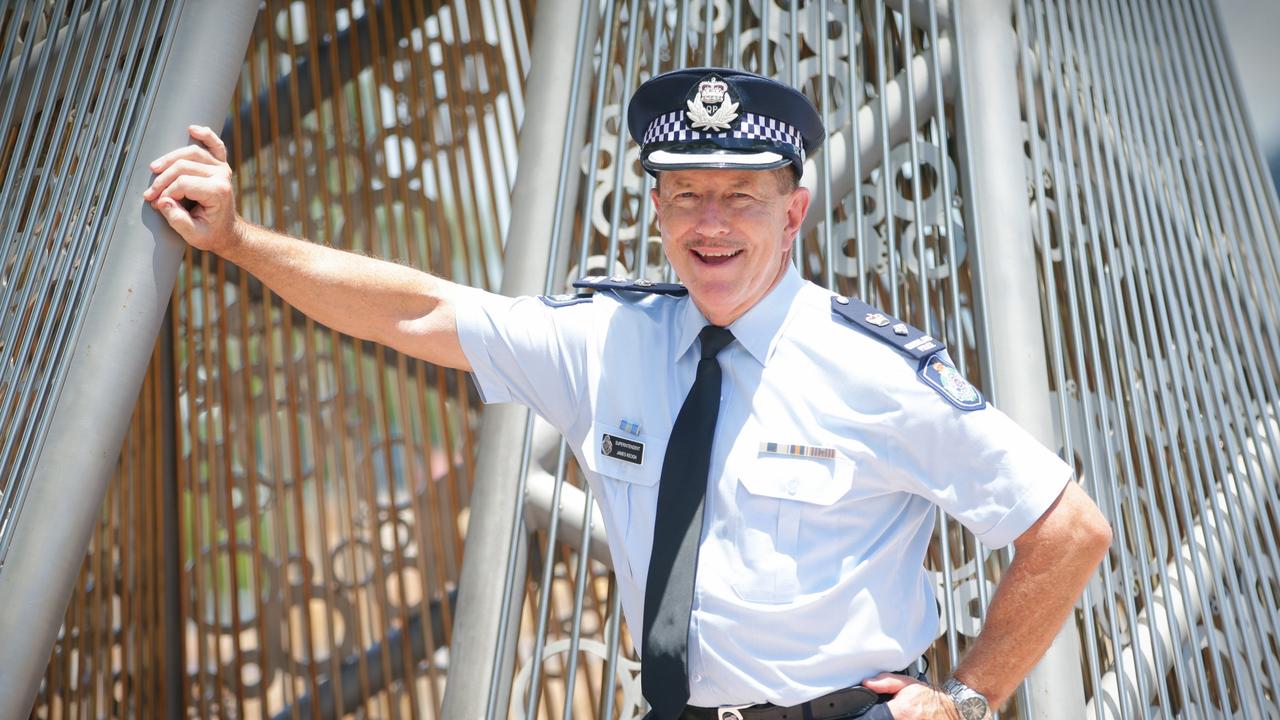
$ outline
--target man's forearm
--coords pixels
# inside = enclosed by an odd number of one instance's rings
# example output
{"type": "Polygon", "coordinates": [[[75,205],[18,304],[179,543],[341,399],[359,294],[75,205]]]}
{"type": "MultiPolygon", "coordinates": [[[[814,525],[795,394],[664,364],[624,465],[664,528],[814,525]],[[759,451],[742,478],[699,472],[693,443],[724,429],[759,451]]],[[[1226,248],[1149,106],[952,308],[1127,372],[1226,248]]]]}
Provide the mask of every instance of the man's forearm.
{"type": "Polygon", "coordinates": [[[451,331],[454,320],[446,301],[454,287],[452,283],[409,267],[308,242],[241,221],[236,224],[235,240],[220,251],[224,257],[255,276],[285,301],[313,319],[342,333],[387,345],[437,363],[467,369],[455,342],[418,342],[423,328],[432,325],[451,331]]]}
{"type": "Polygon", "coordinates": [[[1018,541],[1015,557],[1002,579],[987,611],[982,631],[954,674],[961,681],[987,696],[993,709],[998,708],[1011,697],[1017,686],[1049,647],[1109,546],[1111,536],[1108,525],[1082,490],[1074,482],[1069,484],[1057,503],[1018,541]]]}

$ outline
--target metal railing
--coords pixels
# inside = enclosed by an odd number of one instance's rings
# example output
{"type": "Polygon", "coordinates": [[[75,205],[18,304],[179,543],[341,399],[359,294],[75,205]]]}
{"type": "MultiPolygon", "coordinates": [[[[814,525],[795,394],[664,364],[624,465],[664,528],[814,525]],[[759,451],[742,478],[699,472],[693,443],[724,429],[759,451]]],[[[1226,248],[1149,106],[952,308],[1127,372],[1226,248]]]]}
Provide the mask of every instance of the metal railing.
{"type": "Polygon", "coordinates": [[[186,139],[186,125],[220,116],[241,59],[253,8],[242,1],[214,9],[185,3],[56,1],[8,3],[0,13],[0,71],[4,72],[0,99],[0,359],[0,595],[0,717],[19,717],[28,711],[101,506],[162,319],[183,246],[139,197],[151,177],[146,162],[186,139]],[[198,88],[186,81],[194,73],[204,78],[198,88]]]}
{"type": "MultiPolygon", "coordinates": [[[[549,205],[575,204],[580,222],[556,263],[555,288],[586,272],[668,278],[646,197],[652,181],[640,171],[619,120],[626,97],[644,76],[685,65],[720,64],[767,72],[808,92],[832,130],[828,145],[805,169],[815,200],[796,254],[802,272],[816,283],[875,302],[946,340],[961,368],[1007,412],[1070,460],[1116,529],[1116,543],[1069,625],[1005,714],[1020,717],[1263,717],[1276,712],[1276,617],[1275,430],[1276,202],[1242,116],[1211,3],[1185,0],[1164,6],[1024,0],[941,6],[934,3],[792,4],[693,1],[602,3],[599,29],[578,44],[596,58],[596,71],[571,92],[590,92],[590,114],[572,127],[585,154],[558,186],[580,179],[581,191],[543,200],[549,205]]],[[[510,635],[533,636],[518,646],[513,678],[506,645],[471,668],[452,668],[472,689],[478,673],[488,671],[486,717],[634,717],[642,713],[636,663],[620,617],[598,516],[565,445],[540,420],[530,419],[518,473],[501,481],[524,489],[520,512],[508,515],[531,532],[529,571],[507,564],[510,635]]],[[[942,606],[942,633],[930,654],[936,674],[945,676],[977,631],[1006,556],[989,554],[956,524],[941,516],[930,558],[942,606]]],[[[534,69],[569,78],[567,67],[534,69]]]]}
{"type": "MultiPolygon", "coordinates": [[[[794,256],[807,279],[882,306],[945,341],[960,368],[1002,408],[1072,463],[1115,529],[1115,545],[1060,637],[1004,716],[1024,718],[1273,717],[1280,687],[1277,367],[1280,284],[1277,201],[1248,127],[1213,2],[1126,3],[1121,0],[872,1],[644,0],[509,2],[429,3],[424,0],[304,4],[272,0],[255,30],[228,126],[245,214],[261,222],[508,293],[561,292],[575,276],[596,272],[668,279],[643,173],[622,123],[625,100],[644,77],[680,66],[718,64],[763,71],[804,90],[822,113],[831,138],[805,170],[815,200],[794,256]]],[[[476,444],[473,399],[461,377],[319,329],[220,259],[195,253],[182,266],[164,368],[173,374],[169,396],[148,385],[148,402],[174,413],[134,422],[135,433],[173,430],[175,534],[173,644],[184,660],[171,704],[205,716],[639,717],[644,711],[631,636],[622,618],[600,518],[569,450],[550,426],[517,407],[487,408],[476,444]],[[476,477],[470,512],[459,508],[474,463],[476,477]],[[460,577],[456,534],[468,530],[460,577]]],[[[941,514],[928,558],[943,618],[929,657],[935,676],[946,676],[976,634],[1005,560],[941,514]]],[[[22,7],[36,25],[0,24],[0,38],[70,37],[74,28],[125,22],[106,5],[66,0],[22,7]]],[[[106,530],[82,582],[85,615],[126,591],[92,583],[125,578],[106,530]]],[[[69,616],[45,688],[77,688],[72,659],[85,655],[87,624],[69,616]]],[[[38,127],[67,124],[38,115],[0,138],[0,173],[20,172],[38,127]]],[[[41,88],[36,47],[5,40],[6,87],[41,88]]],[[[29,280],[46,269],[4,243],[6,292],[41,297],[29,280]]],[[[0,332],[39,334],[16,305],[8,304],[0,332]]],[[[6,121],[26,112],[26,91],[0,93],[6,121]]],[[[4,665],[0,698],[35,683],[4,665]]],[[[58,370],[22,362],[0,372],[54,377],[58,370]]],[[[82,176],[32,173],[33,183],[82,183],[82,176]]],[[[131,490],[112,495],[108,511],[140,501],[131,490]]],[[[0,492],[17,509],[18,485],[2,478],[0,492]]],[[[0,637],[18,616],[0,601],[0,637]]],[[[32,204],[64,227],[75,217],[32,204]]],[[[130,86],[146,101],[171,91],[130,86]]]]}

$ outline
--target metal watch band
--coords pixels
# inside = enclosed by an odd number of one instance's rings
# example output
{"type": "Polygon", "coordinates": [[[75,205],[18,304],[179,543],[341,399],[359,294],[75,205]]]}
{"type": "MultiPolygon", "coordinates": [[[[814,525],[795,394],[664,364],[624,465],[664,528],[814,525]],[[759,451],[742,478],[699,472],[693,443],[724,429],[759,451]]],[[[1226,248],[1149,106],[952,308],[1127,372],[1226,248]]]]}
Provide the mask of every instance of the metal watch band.
{"type": "Polygon", "coordinates": [[[989,704],[985,696],[953,677],[947,680],[942,687],[943,691],[949,695],[956,707],[961,720],[983,720],[988,714],[989,704]]]}

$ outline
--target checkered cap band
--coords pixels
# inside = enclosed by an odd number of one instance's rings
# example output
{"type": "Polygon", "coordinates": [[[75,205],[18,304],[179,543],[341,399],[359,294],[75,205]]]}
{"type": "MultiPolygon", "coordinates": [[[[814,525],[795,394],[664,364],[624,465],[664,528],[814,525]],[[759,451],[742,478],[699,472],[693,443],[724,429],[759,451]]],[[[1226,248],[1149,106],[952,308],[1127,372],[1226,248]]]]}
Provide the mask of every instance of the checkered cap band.
{"type": "Polygon", "coordinates": [[[790,145],[796,149],[802,163],[805,157],[801,135],[792,125],[771,117],[750,113],[742,113],[736,130],[716,132],[699,131],[690,128],[685,111],[679,110],[656,117],[645,132],[642,145],[647,146],[653,143],[685,142],[708,139],[727,138],[764,141],[790,145]]]}

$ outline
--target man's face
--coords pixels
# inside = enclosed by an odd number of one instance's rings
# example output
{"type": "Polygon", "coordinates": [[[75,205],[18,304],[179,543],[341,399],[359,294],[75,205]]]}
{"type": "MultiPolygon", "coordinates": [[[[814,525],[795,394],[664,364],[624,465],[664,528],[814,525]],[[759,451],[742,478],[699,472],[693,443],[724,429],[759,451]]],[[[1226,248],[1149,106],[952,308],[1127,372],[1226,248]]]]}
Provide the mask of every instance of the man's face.
{"type": "Polygon", "coordinates": [[[789,260],[792,242],[802,223],[810,198],[808,189],[785,190],[775,171],[722,169],[664,171],[652,197],[657,213],[665,255],[700,311],[713,325],[728,326],[768,293],[782,277],[789,260]]]}

